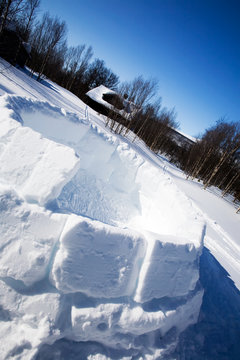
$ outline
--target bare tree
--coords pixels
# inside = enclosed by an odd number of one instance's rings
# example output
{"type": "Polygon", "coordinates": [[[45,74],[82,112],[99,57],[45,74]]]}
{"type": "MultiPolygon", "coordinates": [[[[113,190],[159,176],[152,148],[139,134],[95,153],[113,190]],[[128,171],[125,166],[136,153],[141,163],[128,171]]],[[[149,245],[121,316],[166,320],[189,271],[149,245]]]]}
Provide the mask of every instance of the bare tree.
{"type": "Polygon", "coordinates": [[[65,58],[67,51],[67,42],[63,41],[55,47],[55,48],[52,52],[47,62],[47,64],[44,71],[44,74],[53,81],[58,83],[59,85],[64,86],[65,75],[64,66],[65,58]]]}
{"type": "Polygon", "coordinates": [[[103,85],[111,89],[116,89],[117,86],[119,81],[118,76],[113,73],[110,69],[105,66],[105,62],[104,61],[99,59],[95,59],[95,61],[91,64],[90,65],[85,75],[84,81],[88,86],[91,89],[98,86],[103,85]]]}
{"type": "Polygon", "coordinates": [[[42,18],[42,19],[37,25],[31,37],[31,42],[33,49],[33,72],[37,68],[39,74],[37,80],[41,80],[40,79],[43,73],[48,60],[53,53],[57,46],[58,45],[65,41],[66,31],[66,25],[64,21],[60,21],[57,17],[53,18],[47,13],[45,13],[42,18]]]}
{"type": "Polygon", "coordinates": [[[0,8],[1,14],[0,12],[1,17],[0,28],[0,34],[1,34],[6,24],[7,18],[9,14],[10,10],[13,0],[2,0],[0,4],[0,8]]]}
{"type": "Polygon", "coordinates": [[[87,69],[90,60],[93,54],[91,45],[87,48],[86,49],[86,45],[79,45],[76,47],[70,47],[67,52],[65,64],[66,64],[65,69],[68,78],[65,86],[69,90],[71,90],[73,84],[77,77],[83,77],[83,76],[87,69]]]}
{"type": "Polygon", "coordinates": [[[228,123],[228,128],[225,134],[225,138],[221,145],[220,150],[219,148],[220,155],[219,159],[213,169],[213,170],[204,185],[204,189],[205,189],[210,185],[212,180],[217,173],[224,164],[240,150],[240,131],[239,124],[233,123],[229,124],[228,123]]]}
{"type": "Polygon", "coordinates": [[[7,22],[11,23],[17,25],[18,21],[18,20],[22,15],[23,14],[25,15],[27,3],[28,0],[0,0],[0,15],[1,19],[0,32],[1,33],[7,22]]]}
{"type": "MultiPolygon", "coordinates": [[[[156,95],[157,91],[157,82],[155,79],[151,79],[145,80],[142,76],[138,76],[132,81],[123,83],[119,86],[118,91],[123,98],[126,94],[128,102],[133,104],[135,109],[131,115],[132,116],[126,116],[129,120],[128,124],[126,128],[125,135],[127,134],[130,129],[134,127],[134,123],[137,115],[140,120],[141,118],[143,123],[147,123],[147,119],[148,119],[152,110],[156,111],[158,105],[151,105],[150,107],[149,101],[156,95]],[[151,106],[151,111],[149,110],[151,106]]],[[[161,101],[162,100],[158,99],[160,105],[161,101]]]]}
{"type": "Polygon", "coordinates": [[[121,94],[126,94],[128,95],[128,99],[134,103],[137,107],[141,108],[143,107],[156,95],[158,87],[158,84],[156,79],[150,79],[146,80],[141,76],[137,76],[133,81],[127,82],[122,83],[118,90],[121,94]]]}
{"type": "Polygon", "coordinates": [[[232,141],[233,135],[235,131],[235,125],[230,124],[225,122],[225,119],[220,119],[216,124],[209,129],[207,129],[201,139],[195,143],[195,144],[192,148],[189,158],[187,166],[184,170],[188,172],[188,176],[195,177],[202,177],[205,172],[205,177],[209,178],[215,165],[218,161],[218,158],[222,156],[220,155],[228,149],[232,141]]]}
{"type": "Polygon", "coordinates": [[[176,121],[176,116],[175,109],[170,110],[164,109],[163,109],[160,114],[156,119],[156,124],[152,130],[151,133],[151,138],[149,139],[150,149],[154,151],[158,151],[161,150],[164,144],[169,138],[171,130],[171,128],[175,128],[175,130],[178,126],[178,124],[176,121]]]}
{"type": "Polygon", "coordinates": [[[40,5],[40,0],[26,0],[25,5],[25,10],[23,16],[21,16],[20,21],[22,29],[22,35],[25,41],[27,41],[28,40],[32,25],[36,17],[37,11],[40,5]]]}
{"type": "Polygon", "coordinates": [[[227,192],[229,192],[234,184],[238,179],[240,176],[240,171],[239,171],[234,174],[236,175],[234,175],[226,186],[223,192],[222,193],[222,197],[224,197],[225,196],[227,192]]]}

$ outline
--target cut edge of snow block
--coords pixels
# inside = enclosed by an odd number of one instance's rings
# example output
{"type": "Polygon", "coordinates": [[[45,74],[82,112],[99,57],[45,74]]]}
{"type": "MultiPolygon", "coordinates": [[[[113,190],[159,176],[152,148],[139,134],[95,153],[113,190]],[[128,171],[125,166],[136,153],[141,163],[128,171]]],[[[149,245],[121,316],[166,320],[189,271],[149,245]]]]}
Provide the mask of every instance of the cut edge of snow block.
{"type": "Polygon", "coordinates": [[[98,341],[108,346],[116,347],[116,342],[118,347],[128,348],[129,344],[126,340],[127,336],[131,334],[132,339],[145,334],[156,331],[160,331],[161,336],[164,336],[171,328],[176,327],[178,334],[190,325],[194,324],[197,320],[202,302],[203,292],[201,289],[190,299],[185,304],[177,305],[174,309],[167,311],[158,311],[152,312],[144,311],[141,306],[132,306],[128,304],[121,303],[119,304],[113,303],[101,304],[96,307],[78,308],[73,305],[71,311],[72,333],[72,339],[76,341],[98,341]]]}
{"type": "Polygon", "coordinates": [[[0,182],[11,185],[14,188],[29,202],[38,203],[42,206],[55,199],[60,193],[65,184],[73,177],[79,168],[80,164],[79,159],[72,148],[54,142],[43,137],[38,133],[29,128],[20,126],[16,128],[11,137],[9,138],[1,157],[0,182]]]}
{"type": "Polygon", "coordinates": [[[205,231],[205,224],[197,221],[194,227],[195,232],[192,239],[188,239],[180,236],[164,235],[149,233],[144,233],[148,241],[148,246],[146,255],[143,262],[139,276],[138,283],[134,299],[136,302],[143,303],[155,299],[166,297],[173,297],[184,296],[194,289],[199,278],[199,259],[202,250],[205,231]]]}
{"type": "Polygon", "coordinates": [[[49,270],[51,258],[54,254],[55,248],[65,224],[67,216],[63,214],[54,214],[35,204],[28,204],[13,190],[0,185],[0,236],[1,240],[0,255],[0,277],[4,279],[14,287],[24,289],[45,278],[49,270]]]}
{"type": "Polygon", "coordinates": [[[133,295],[136,287],[140,267],[144,257],[146,249],[146,242],[138,233],[125,229],[121,229],[79,216],[71,215],[60,238],[60,247],[56,255],[54,262],[51,276],[51,280],[56,287],[61,291],[65,293],[77,292],[80,291],[90,296],[97,297],[109,298],[133,295]]]}
{"type": "Polygon", "coordinates": [[[23,195],[28,202],[37,202],[42,206],[46,205],[57,198],[61,192],[62,188],[74,177],[80,166],[80,161],[73,149],[67,147],[48,140],[49,142],[47,146],[46,152],[33,170],[27,182],[22,191],[23,195]]]}

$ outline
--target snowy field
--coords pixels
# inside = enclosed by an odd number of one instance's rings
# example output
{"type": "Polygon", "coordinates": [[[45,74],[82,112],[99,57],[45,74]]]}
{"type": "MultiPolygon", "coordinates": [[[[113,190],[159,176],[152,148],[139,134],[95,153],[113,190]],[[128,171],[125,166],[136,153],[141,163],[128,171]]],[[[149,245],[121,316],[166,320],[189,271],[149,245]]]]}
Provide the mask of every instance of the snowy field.
{"type": "Polygon", "coordinates": [[[155,155],[139,140],[131,143],[131,132],[127,139],[111,134],[104,124],[104,117],[89,108],[73,94],[48,80],[39,82],[1,60],[0,65],[0,249],[0,359],[74,359],[102,360],[113,359],[185,359],[240,359],[240,216],[229,199],[222,199],[217,189],[203,190],[201,183],[187,180],[182,172],[163,157],[155,155]]]}

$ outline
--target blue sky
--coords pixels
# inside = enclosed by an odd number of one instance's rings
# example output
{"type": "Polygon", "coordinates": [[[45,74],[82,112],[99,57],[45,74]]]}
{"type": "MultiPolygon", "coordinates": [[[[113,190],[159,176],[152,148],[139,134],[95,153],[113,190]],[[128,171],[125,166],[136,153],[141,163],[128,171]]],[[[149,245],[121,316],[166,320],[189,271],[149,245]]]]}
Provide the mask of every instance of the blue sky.
{"type": "Polygon", "coordinates": [[[67,23],[69,45],[87,44],[93,46],[94,56],[105,60],[106,64],[119,76],[121,81],[130,80],[141,74],[146,78],[156,78],[159,82],[159,95],[162,96],[163,105],[170,108],[175,107],[181,130],[190,135],[197,135],[213,124],[221,117],[225,117],[230,121],[240,121],[240,28],[239,24],[240,0],[110,0],[41,0],[41,12],[49,11],[51,15],[57,15],[67,23]]]}

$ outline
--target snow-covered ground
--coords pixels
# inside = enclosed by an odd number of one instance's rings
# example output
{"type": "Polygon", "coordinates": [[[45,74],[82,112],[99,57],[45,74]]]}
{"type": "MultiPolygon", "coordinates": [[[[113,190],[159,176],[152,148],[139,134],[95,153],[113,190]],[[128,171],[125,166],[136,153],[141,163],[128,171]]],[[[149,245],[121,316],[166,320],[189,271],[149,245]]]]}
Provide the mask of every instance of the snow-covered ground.
{"type": "Polygon", "coordinates": [[[240,353],[239,337],[240,329],[240,238],[240,218],[231,202],[221,198],[216,189],[203,190],[200,183],[186,180],[184,174],[164,158],[154,154],[139,140],[131,141],[131,132],[127,139],[111,134],[104,124],[104,119],[70,92],[47,80],[40,83],[2,60],[0,64],[0,233],[0,359],[7,359],[188,359],[239,359],[240,353]]]}

